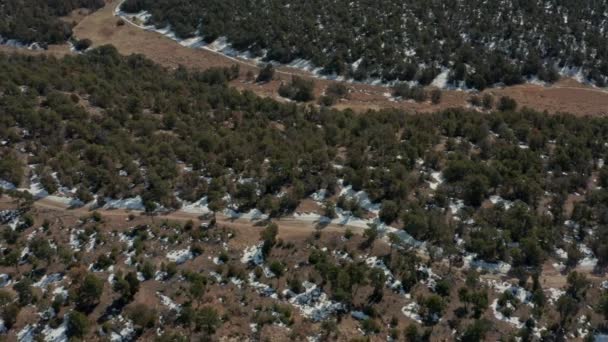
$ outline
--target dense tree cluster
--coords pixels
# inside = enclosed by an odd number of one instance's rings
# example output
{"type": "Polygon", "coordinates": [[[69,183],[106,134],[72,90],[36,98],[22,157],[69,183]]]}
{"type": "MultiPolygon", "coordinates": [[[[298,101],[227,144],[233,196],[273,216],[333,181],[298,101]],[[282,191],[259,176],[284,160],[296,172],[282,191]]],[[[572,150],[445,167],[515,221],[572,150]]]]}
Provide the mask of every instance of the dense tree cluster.
{"type": "Polygon", "coordinates": [[[101,8],[104,4],[104,0],[0,0],[0,43],[3,39],[14,39],[22,43],[27,44],[35,42],[42,45],[59,43],[64,42],[72,35],[72,28],[73,24],[60,18],[61,17],[69,14],[72,10],[83,8],[94,10],[101,8]]]}
{"type": "Polygon", "coordinates": [[[416,81],[426,86],[444,69],[450,69],[449,83],[481,89],[498,83],[511,84],[521,83],[527,78],[536,77],[551,83],[559,77],[558,70],[564,67],[582,68],[583,76],[602,86],[606,84],[608,73],[608,54],[606,10],[608,5],[601,1],[567,1],[545,0],[520,1],[510,0],[461,0],[455,1],[433,0],[396,0],[377,2],[344,0],[312,1],[270,0],[261,2],[249,0],[127,0],[122,8],[128,12],[149,11],[151,23],[159,27],[170,26],[180,38],[200,34],[208,43],[223,35],[239,50],[246,50],[270,60],[286,63],[303,58],[324,69],[322,73],[343,75],[357,80],[380,79],[387,81],[416,81]]]}

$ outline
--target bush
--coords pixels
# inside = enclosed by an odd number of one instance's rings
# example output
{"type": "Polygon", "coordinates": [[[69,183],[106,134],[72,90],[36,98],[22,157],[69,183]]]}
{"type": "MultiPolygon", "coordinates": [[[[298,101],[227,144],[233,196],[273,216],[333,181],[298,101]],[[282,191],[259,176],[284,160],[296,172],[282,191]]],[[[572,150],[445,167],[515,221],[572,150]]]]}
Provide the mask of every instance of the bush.
{"type": "Polygon", "coordinates": [[[485,94],[483,97],[482,101],[483,107],[487,110],[489,110],[493,108],[494,104],[494,100],[493,96],[489,94],[485,94]]]}
{"type": "Polygon", "coordinates": [[[1,314],[6,329],[10,330],[16,322],[17,318],[18,315],[20,311],[20,307],[16,304],[15,303],[11,303],[2,309],[1,314]]]}
{"type": "Polygon", "coordinates": [[[380,219],[385,223],[390,225],[393,221],[397,219],[399,212],[399,207],[394,201],[386,200],[382,202],[382,206],[379,215],[380,219]]]}
{"type": "Polygon", "coordinates": [[[433,89],[435,90],[432,90],[430,95],[431,99],[431,102],[436,105],[440,103],[442,98],[442,91],[438,89],[433,89]]]}
{"type": "Polygon", "coordinates": [[[103,291],[103,282],[93,274],[86,275],[82,284],[78,290],[76,302],[77,306],[79,310],[87,312],[96,306],[99,302],[99,300],[103,291]]]}
{"type": "Polygon", "coordinates": [[[326,95],[329,96],[336,98],[344,98],[348,96],[349,90],[347,86],[345,84],[341,83],[331,83],[326,89],[326,95]]]}
{"type": "Polygon", "coordinates": [[[88,332],[90,328],[90,323],[86,315],[85,315],[80,312],[76,311],[72,311],[65,319],[67,319],[67,332],[68,337],[72,337],[81,338],[85,336],[88,332]]]}
{"type": "Polygon", "coordinates": [[[375,320],[371,319],[365,319],[362,323],[362,330],[367,334],[376,334],[380,332],[381,331],[381,327],[380,326],[375,320]]]}
{"type": "Polygon", "coordinates": [[[144,329],[148,329],[154,327],[155,325],[157,314],[156,310],[153,309],[144,304],[136,304],[129,309],[127,315],[132,320],[135,325],[140,327],[144,329]]]}
{"type": "Polygon", "coordinates": [[[406,100],[411,99],[417,102],[423,102],[427,100],[428,96],[427,92],[425,91],[423,87],[419,86],[410,87],[407,83],[400,83],[393,87],[393,97],[399,97],[406,100]]]}
{"type": "Polygon", "coordinates": [[[206,306],[196,312],[195,323],[197,329],[202,331],[209,335],[215,334],[216,329],[220,326],[221,322],[219,315],[215,309],[211,307],[206,306]]]}
{"type": "Polygon", "coordinates": [[[301,102],[306,102],[310,101],[314,99],[314,82],[311,80],[306,80],[300,77],[294,76],[290,84],[281,84],[278,91],[280,96],[296,101],[301,102]]]}
{"type": "Polygon", "coordinates": [[[259,73],[256,79],[256,82],[261,83],[271,82],[274,77],[275,71],[274,67],[270,64],[267,64],[259,73]]]}
{"type": "Polygon", "coordinates": [[[88,49],[92,45],[92,41],[89,39],[85,39],[87,38],[79,40],[74,44],[74,48],[78,51],[84,51],[88,49]]]}
{"type": "Polygon", "coordinates": [[[505,96],[504,96],[499,99],[498,109],[501,111],[515,111],[517,108],[517,102],[513,99],[509,97],[505,96]]]}
{"type": "Polygon", "coordinates": [[[320,97],[318,103],[319,101],[319,105],[326,107],[330,107],[334,105],[337,101],[337,98],[332,96],[325,95],[320,97]]]}

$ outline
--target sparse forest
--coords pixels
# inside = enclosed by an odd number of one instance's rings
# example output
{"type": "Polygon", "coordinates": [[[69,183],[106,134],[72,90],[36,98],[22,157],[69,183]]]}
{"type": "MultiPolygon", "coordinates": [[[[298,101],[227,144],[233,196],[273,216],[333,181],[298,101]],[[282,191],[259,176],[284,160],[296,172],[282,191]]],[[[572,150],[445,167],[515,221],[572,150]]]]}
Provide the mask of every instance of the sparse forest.
{"type": "Polygon", "coordinates": [[[322,68],[322,73],[342,75],[356,80],[379,79],[386,81],[416,81],[426,86],[444,69],[450,70],[448,80],[451,85],[482,89],[500,83],[508,85],[517,84],[534,77],[547,82],[554,82],[563,68],[581,68],[582,77],[602,87],[606,84],[608,74],[607,3],[600,1],[535,0],[531,1],[497,0],[461,0],[455,1],[433,0],[381,1],[310,1],[270,0],[261,2],[248,0],[195,0],[127,0],[121,9],[132,13],[144,10],[151,14],[150,23],[160,27],[170,26],[177,36],[184,38],[201,34],[207,42],[226,36],[234,48],[274,61],[289,63],[297,59],[305,59],[322,68]]]}
{"type": "Polygon", "coordinates": [[[608,4],[604,1],[550,0],[389,0],[385,1],[199,0],[0,0],[0,43],[13,54],[0,52],[0,341],[172,341],[306,341],[310,342],[431,341],[603,341],[608,335],[608,115],[592,115],[590,108],[603,107],[605,91],[589,85],[576,88],[565,81],[552,88],[533,85],[468,92],[444,87],[475,89],[540,81],[553,83],[563,74],[604,87],[608,81],[608,4]],[[541,113],[536,97],[547,101],[584,91],[576,103],[568,99],[541,113]],[[328,79],[314,80],[278,63],[327,75],[328,79]],[[60,59],[55,51],[24,51],[67,41],[60,59]],[[231,59],[236,50],[256,62],[231,59]],[[213,44],[200,52],[200,39],[196,35],[213,44]],[[555,112],[567,108],[578,115],[555,112]],[[122,51],[145,52],[126,56],[122,51]]]}
{"type": "MultiPolygon", "coordinates": [[[[505,97],[496,102],[501,110],[488,115],[455,108],[434,114],[414,115],[391,110],[358,115],[352,112],[285,104],[229,88],[226,83],[238,75],[238,67],[200,72],[168,71],[139,56],[121,57],[113,47],[102,47],[83,56],[54,59],[3,55],[0,59],[0,71],[4,76],[0,82],[0,136],[5,143],[1,148],[0,177],[16,185],[27,183],[34,176],[50,194],[61,188],[77,188],[80,199],[86,203],[94,198],[129,198],[140,195],[148,210],[180,208],[184,202],[194,202],[205,196],[214,210],[233,209],[244,213],[254,208],[273,217],[293,213],[303,199],[324,188],[331,197],[341,185],[365,191],[373,203],[383,203],[380,215],[386,223],[395,222],[416,239],[449,245],[455,242],[444,238],[456,234],[465,238],[466,248],[488,261],[502,260],[523,266],[537,266],[558,247],[569,248],[559,237],[569,233],[574,241],[589,243],[602,263],[607,263],[605,188],[588,186],[589,180],[599,174],[599,182],[606,182],[606,172],[598,167],[606,156],[604,142],[608,140],[608,118],[578,118],[568,115],[547,115],[527,109],[516,110],[517,104],[505,97]],[[442,183],[434,189],[428,189],[434,171],[441,174],[442,183]],[[484,206],[492,197],[508,202],[509,206],[484,206]],[[586,193],[585,201],[569,202],[570,194],[586,193]],[[563,222],[572,219],[579,227],[573,231],[563,222]]],[[[367,209],[347,198],[338,198],[334,205],[364,218],[367,209]]]]}
{"type": "MultiPolygon", "coordinates": [[[[520,107],[512,98],[471,97],[471,105],[486,110],[454,109],[421,115],[392,110],[359,113],[280,102],[230,88],[227,83],[240,75],[238,66],[202,71],[168,70],[139,55],[123,57],[109,45],[62,59],[0,54],[0,187],[11,198],[13,209],[0,211],[1,243],[6,247],[0,254],[1,280],[8,279],[13,292],[0,290],[0,313],[10,336],[48,336],[59,332],[71,338],[106,335],[121,341],[136,338],[170,341],[231,335],[257,336],[274,327],[295,327],[290,336],[301,339],[312,332],[329,339],[350,315],[363,334],[424,341],[452,335],[471,342],[487,336],[540,337],[550,340],[579,333],[578,325],[600,332],[608,301],[605,292],[575,268],[591,264],[591,270],[602,272],[608,264],[608,173],[603,164],[607,157],[608,119],[604,117],[579,118],[566,114],[551,115],[520,107]],[[349,228],[329,234],[312,228],[310,236],[283,240],[274,222],[260,222],[259,241],[251,238],[252,229],[236,232],[217,222],[215,214],[199,227],[190,222],[175,224],[133,215],[113,221],[94,211],[85,217],[51,216],[32,205],[32,184],[51,195],[66,191],[96,209],[107,200],[140,197],[148,213],[167,212],[204,199],[212,213],[258,211],[271,219],[300,214],[305,203],[317,205],[320,216],[363,219],[376,215],[378,220],[356,235],[349,228]],[[519,285],[500,284],[474,271],[474,263],[509,264],[508,275],[519,280],[519,285]],[[542,268],[551,260],[568,276],[564,290],[547,289],[541,284],[542,268]],[[20,320],[32,306],[49,307],[37,322],[23,326],[20,320]],[[162,306],[142,302],[142,293],[151,293],[162,306]],[[56,286],[60,292],[45,296],[47,286],[56,286]],[[395,230],[387,235],[387,224],[395,230]]],[[[309,83],[296,78],[282,86],[284,96],[297,100],[310,94],[309,83]]],[[[336,84],[325,91],[327,96],[348,97],[348,88],[336,84]]],[[[396,87],[401,96],[412,98],[419,88],[396,87]]]]}

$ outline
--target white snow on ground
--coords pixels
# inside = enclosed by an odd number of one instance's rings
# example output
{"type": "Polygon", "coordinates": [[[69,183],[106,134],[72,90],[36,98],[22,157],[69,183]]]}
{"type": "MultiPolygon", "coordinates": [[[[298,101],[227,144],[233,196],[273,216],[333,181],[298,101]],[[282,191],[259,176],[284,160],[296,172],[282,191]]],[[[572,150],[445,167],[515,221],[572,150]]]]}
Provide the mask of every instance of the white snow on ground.
{"type": "Polygon", "coordinates": [[[396,280],[389,268],[385,264],[383,261],[374,256],[366,258],[365,262],[369,267],[376,268],[382,270],[386,278],[385,285],[395,290],[401,290],[402,288],[400,280],[396,280]]]}
{"type": "Polygon", "coordinates": [[[363,60],[363,58],[359,58],[359,59],[352,63],[351,66],[353,69],[354,70],[356,71],[359,67],[363,60]]]}
{"type": "Polygon", "coordinates": [[[271,279],[271,278],[275,278],[277,276],[266,266],[264,266],[263,269],[263,273],[265,277],[271,279]]]}
{"type": "Polygon", "coordinates": [[[590,270],[594,269],[596,266],[598,262],[598,260],[594,255],[591,249],[585,245],[583,244],[579,244],[578,246],[579,250],[583,253],[584,257],[579,263],[579,267],[583,269],[590,270]]]}
{"type": "Polygon", "coordinates": [[[248,275],[248,285],[254,288],[257,292],[263,296],[269,297],[277,299],[278,297],[275,290],[267,284],[261,283],[257,281],[254,273],[250,272],[248,275]]]}
{"type": "Polygon", "coordinates": [[[345,252],[346,251],[333,250],[332,253],[338,260],[344,260],[350,262],[352,262],[353,261],[349,253],[345,252]]]}
{"type": "Polygon", "coordinates": [[[304,70],[315,73],[317,69],[321,70],[323,68],[318,68],[314,66],[312,62],[304,59],[299,58],[301,59],[296,59],[289,63],[287,66],[293,68],[304,70]]]}
{"type": "Polygon", "coordinates": [[[171,261],[177,263],[175,264],[180,264],[184,263],[189,260],[193,259],[194,256],[190,248],[186,248],[188,249],[177,250],[167,253],[166,257],[171,261]]]}
{"type": "Polygon", "coordinates": [[[121,242],[125,242],[126,244],[127,249],[128,249],[132,248],[134,243],[135,238],[136,237],[127,235],[121,232],[119,235],[119,241],[121,242]]]}
{"type": "Polygon", "coordinates": [[[555,304],[560,297],[566,293],[564,290],[553,288],[549,288],[545,291],[548,293],[548,302],[551,304],[555,304]]]}
{"type": "Polygon", "coordinates": [[[359,320],[365,320],[370,318],[370,317],[361,311],[351,311],[351,316],[356,319],[359,320]]]}
{"type": "Polygon", "coordinates": [[[96,244],[96,239],[97,233],[93,233],[89,238],[89,240],[86,247],[86,251],[89,252],[90,252],[95,248],[96,244]]]}
{"type": "Polygon", "coordinates": [[[56,283],[62,281],[64,277],[63,274],[59,273],[56,273],[48,275],[46,273],[39,281],[33,284],[32,285],[32,286],[40,288],[45,293],[47,289],[51,284],[56,283]]]}
{"type": "Polygon", "coordinates": [[[5,287],[11,284],[10,276],[7,274],[0,274],[0,287],[5,287]]]}
{"type": "Polygon", "coordinates": [[[229,281],[240,289],[244,283],[244,281],[240,279],[235,277],[231,277],[229,281]]]}
{"type": "Polygon", "coordinates": [[[64,300],[68,298],[68,291],[62,286],[54,289],[52,293],[55,297],[60,297],[64,299],[64,300]]]}
{"type": "Polygon", "coordinates": [[[263,213],[259,210],[257,209],[253,209],[246,213],[241,213],[232,209],[226,209],[223,213],[223,214],[232,219],[247,219],[252,221],[259,220],[264,220],[268,219],[269,216],[263,213]]]}
{"type": "Polygon", "coordinates": [[[491,305],[494,315],[497,320],[503,321],[508,323],[511,324],[519,329],[523,328],[523,323],[521,322],[520,321],[518,317],[510,316],[512,317],[507,317],[502,314],[498,309],[498,299],[495,299],[491,305]]]}
{"type": "Polygon", "coordinates": [[[562,259],[567,259],[568,257],[568,255],[566,251],[560,248],[557,248],[555,251],[558,257],[562,259]]]}
{"type": "Polygon", "coordinates": [[[496,290],[496,292],[501,293],[501,294],[507,291],[509,292],[523,304],[532,305],[530,301],[532,297],[531,293],[525,289],[519,286],[506,282],[502,282],[493,280],[486,281],[490,287],[496,290]]]}
{"type": "Polygon", "coordinates": [[[577,332],[579,336],[583,339],[589,334],[589,330],[591,327],[591,323],[589,319],[586,315],[583,315],[578,318],[577,323],[577,332]]]}
{"type": "Polygon", "coordinates": [[[35,42],[32,43],[28,45],[15,39],[6,39],[1,36],[0,37],[0,45],[2,46],[6,46],[14,48],[24,48],[30,50],[42,50],[42,48],[39,43],[35,42]]]}
{"type": "Polygon", "coordinates": [[[252,264],[256,266],[263,264],[264,260],[262,252],[262,248],[263,244],[261,242],[260,244],[251,246],[245,249],[243,257],[241,258],[241,262],[245,264],[252,264]]]}
{"type": "Polygon", "coordinates": [[[181,310],[181,305],[180,305],[176,303],[170,298],[169,297],[164,295],[159,292],[157,292],[157,294],[159,297],[162,304],[163,305],[167,307],[171,310],[173,310],[177,312],[180,312],[181,310]]]}
{"type": "Polygon", "coordinates": [[[418,312],[419,312],[420,307],[416,302],[412,302],[402,308],[402,313],[407,317],[421,324],[422,324],[422,319],[418,312]]]}
{"type": "Polygon", "coordinates": [[[206,196],[202,198],[195,202],[190,202],[182,201],[182,204],[181,211],[188,213],[199,214],[204,214],[211,213],[211,211],[208,207],[208,199],[206,196]]]}
{"type": "Polygon", "coordinates": [[[293,215],[296,220],[306,222],[322,224],[329,224],[333,222],[330,218],[314,213],[294,213],[293,215]]]}
{"type": "Polygon", "coordinates": [[[319,202],[319,203],[324,201],[327,195],[327,191],[326,189],[322,189],[317,191],[310,196],[315,202],[319,202]]]}
{"type": "Polygon", "coordinates": [[[587,83],[582,68],[578,67],[563,66],[558,72],[561,76],[575,79],[577,82],[582,83],[587,83]]]}
{"type": "Polygon", "coordinates": [[[121,330],[117,331],[113,331],[110,336],[110,342],[123,342],[130,341],[134,338],[135,330],[132,321],[125,319],[120,315],[115,317],[112,321],[123,326],[121,330]]]}
{"type": "Polygon", "coordinates": [[[125,209],[130,210],[145,211],[145,207],[142,198],[139,196],[137,196],[132,198],[118,199],[105,198],[105,205],[102,207],[105,209],[125,209]]]}
{"type": "MultiPolygon", "coordinates": [[[[381,204],[377,203],[373,203],[366,192],[362,190],[360,191],[356,191],[352,189],[352,184],[342,188],[339,193],[339,196],[343,196],[347,199],[356,201],[360,207],[367,211],[377,214],[380,210],[381,204]]],[[[342,186],[343,181],[341,179],[339,182],[340,186],[342,186]]]]}
{"type": "Polygon", "coordinates": [[[33,342],[34,340],[34,334],[35,326],[28,324],[20,330],[17,334],[17,340],[20,342],[33,342]]]}
{"type": "Polygon", "coordinates": [[[20,224],[22,223],[20,218],[18,217],[16,217],[16,218],[9,222],[8,224],[11,229],[11,230],[15,231],[20,224]]]}
{"type": "Polygon", "coordinates": [[[4,210],[0,211],[0,223],[4,224],[13,221],[17,219],[18,220],[20,216],[20,214],[18,210],[4,210]]]}
{"type": "Polygon", "coordinates": [[[552,265],[557,271],[562,272],[564,269],[565,271],[566,265],[564,263],[560,262],[558,263],[552,263],[552,265]]]}
{"type": "Polygon", "coordinates": [[[212,278],[217,282],[220,283],[222,280],[222,276],[218,273],[214,271],[210,271],[209,273],[212,278]]]}
{"type": "Polygon", "coordinates": [[[166,272],[160,271],[156,271],[155,275],[154,276],[154,280],[159,281],[163,281],[168,277],[168,273],[166,272]]]}
{"type": "Polygon", "coordinates": [[[69,244],[73,251],[80,251],[81,243],[79,237],[80,234],[85,232],[81,229],[72,229],[70,232],[69,240],[69,244]]]}
{"type": "Polygon", "coordinates": [[[505,274],[509,272],[512,266],[510,264],[500,261],[496,263],[487,262],[482,260],[476,260],[476,254],[468,254],[464,259],[464,266],[472,269],[485,271],[493,273],[505,274]]]}
{"type": "Polygon", "coordinates": [[[450,199],[449,208],[452,215],[454,215],[458,214],[458,212],[465,207],[464,201],[459,199],[453,200],[454,199],[450,199]]]}
{"type": "Polygon", "coordinates": [[[513,202],[502,198],[503,197],[496,195],[494,195],[489,198],[492,204],[495,205],[501,205],[505,208],[504,209],[508,210],[513,206],[513,202]]]}
{"type": "Polygon", "coordinates": [[[47,199],[51,201],[56,203],[60,203],[70,207],[79,207],[84,205],[85,203],[78,199],[69,197],[53,195],[51,195],[44,197],[47,199]]]}
{"type": "Polygon", "coordinates": [[[302,283],[305,291],[299,294],[295,294],[289,290],[285,290],[282,294],[289,298],[289,303],[299,309],[302,315],[310,319],[315,322],[323,321],[336,312],[344,310],[343,304],[329,300],[328,296],[316,284],[306,281],[302,283]]]}
{"type": "Polygon", "coordinates": [[[426,275],[426,279],[422,281],[421,282],[425,284],[429,289],[434,290],[436,285],[437,281],[441,280],[441,277],[433,272],[432,269],[423,265],[420,265],[417,267],[417,271],[426,275]]]}
{"type": "Polygon", "coordinates": [[[21,251],[19,264],[24,264],[26,261],[26,259],[30,252],[29,247],[26,246],[22,251],[21,251]]]}
{"type": "Polygon", "coordinates": [[[443,69],[441,73],[437,75],[435,79],[432,81],[431,86],[443,89],[447,88],[448,82],[448,78],[450,71],[449,69],[443,69]]]}
{"type": "Polygon", "coordinates": [[[433,190],[437,190],[437,189],[444,181],[443,177],[441,172],[432,172],[431,175],[431,181],[428,181],[430,189],[433,190]]]}
{"type": "Polygon", "coordinates": [[[42,336],[44,336],[44,341],[49,342],[59,342],[68,341],[67,330],[67,326],[69,318],[69,315],[65,315],[63,320],[61,324],[56,328],[52,328],[48,325],[45,326],[41,333],[42,336]]]}
{"type": "Polygon", "coordinates": [[[16,189],[15,185],[7,181],[0,179],[0,188],[4,189],[5,190],[14,190],[16,189]]]}
{"type": "MultiPolygon", "coordinates": [[[[24,191],[30,193],[34,198],[38,199],[43,198],[49,196],[49,194],[42,186],[40,182],[38,177],[34,174],[33,174],[30,179],[30,183],[28,188],[20,188],[16,190],[20,191],[24,191]]],[[[34,167],[30,165],[30,168],[34,167]]]]}
{"type": "Polygon", "coordinates": [[[608,334],[595,334],[593,338],[593,341],[596,342],[608,342],[608,334]]]}

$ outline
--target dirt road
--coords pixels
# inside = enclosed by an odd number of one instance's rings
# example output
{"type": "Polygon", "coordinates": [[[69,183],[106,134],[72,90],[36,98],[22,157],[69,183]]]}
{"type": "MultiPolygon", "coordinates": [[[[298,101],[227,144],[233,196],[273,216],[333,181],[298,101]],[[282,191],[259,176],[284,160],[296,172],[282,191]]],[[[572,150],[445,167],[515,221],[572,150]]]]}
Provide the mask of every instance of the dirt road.
{"type": "MultiPolygon", "coordinates": [[[[89,215],[94,211],[106,217],[121,218],[127,219],[130,215],[141,216],[147,216],[154,220],[165,220],[182,222],[186,222],[190,220],[201,223],[202,221],[199,214],[190,213],[182,211],[175,211],[164,214],[147,215],[146,213],[139,211],[119,209],[92,209],[88,207],[70,208],[66,205],[47,198],[43,198],[34,202],[34,207],[41,210],[47,210],[63,212],[63,213],[78,217],[89,215]]],[[[286,217],[278,219],[274,219],[273,222],[277,223],[281,229],[289,230],[291,233],[304,234],[310,234],[316,229],[316,225],[311,222],[303,221],[293,217],[286,217]]],[[[216,219],[218,223],[235,227],[246,228],[250,229],[255,227],[260,221],[245,219],[234,219],[224,215],[217,214],[216,219]]],[[[322,231],[335,232],[344,232],[347,228],[351,229],[354,233],[362,233],[363,229],[356,226],[329,224],[322,227],[322,231]]]]}

